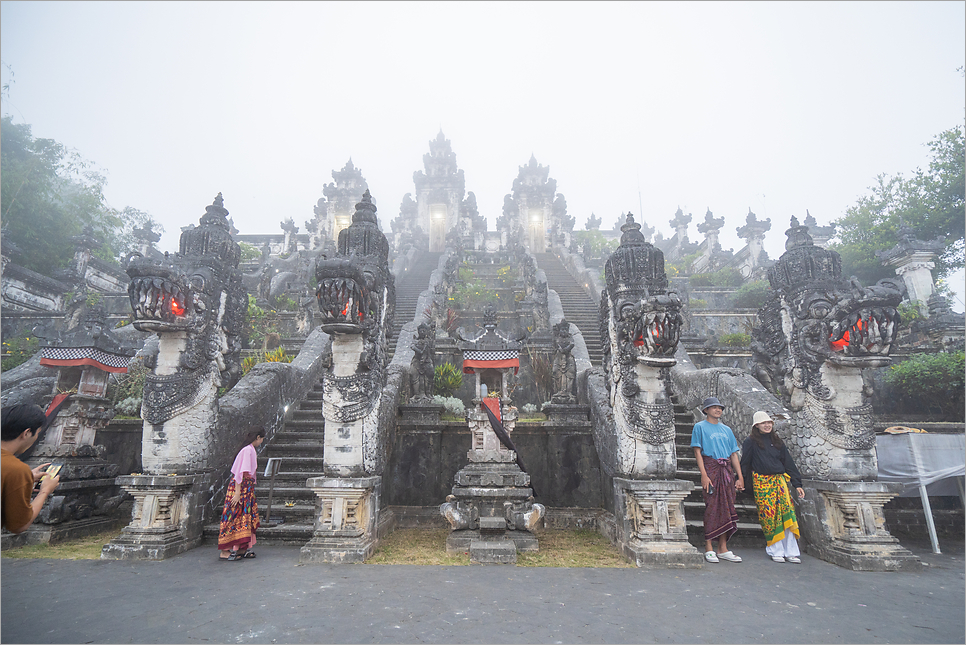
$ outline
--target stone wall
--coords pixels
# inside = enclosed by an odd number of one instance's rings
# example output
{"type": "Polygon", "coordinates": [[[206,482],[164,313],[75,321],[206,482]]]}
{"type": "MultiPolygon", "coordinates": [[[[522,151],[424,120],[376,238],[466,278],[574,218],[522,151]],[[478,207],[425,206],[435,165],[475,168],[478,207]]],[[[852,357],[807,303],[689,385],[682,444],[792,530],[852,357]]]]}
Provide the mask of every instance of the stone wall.
{"type": "Polygon", "coordinates": [[[118,465],[118,475],[127,475],[142,472],[141,459],[143,423],[140,419],[115,419],[109,422],[105,428],[98,430],[95,439],[95,445],[104,446],[106,451],[104,455],[104,460],[118,465]]]}
{"type": "MultiPolygon", "coordinates": [[[[552,426],[545,422],[518,422],[511,437],[532,481],[536,501],[550,507],[601,508],[604,503],[604,485],[600,465],[590,428],[586,426],[552,426]]],[[[395,506],[431,506],[443,503],[452,490],[456,473],[467,464],[467,453],[470,448],[470,432],[465,422],[445,422],[434,426],[399,422],[394,436],[388,470],[384,478],[384,498],[387,504],[395,506]]]]}

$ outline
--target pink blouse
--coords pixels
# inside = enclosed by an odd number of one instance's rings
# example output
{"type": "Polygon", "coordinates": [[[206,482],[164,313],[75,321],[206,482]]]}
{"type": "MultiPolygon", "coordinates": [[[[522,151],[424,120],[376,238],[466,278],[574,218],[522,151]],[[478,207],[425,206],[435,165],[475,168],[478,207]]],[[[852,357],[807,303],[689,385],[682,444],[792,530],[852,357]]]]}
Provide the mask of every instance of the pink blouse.
{"type": "Polygon", "coordinates": [[[257,465],[257,454],[255,449],[250,443],[240,450],[235,459],[231,469],[232,474],[235,481],[240,483],[243,478],[243,473],[248,472],[253,479],[256,479],[257,465]]]}

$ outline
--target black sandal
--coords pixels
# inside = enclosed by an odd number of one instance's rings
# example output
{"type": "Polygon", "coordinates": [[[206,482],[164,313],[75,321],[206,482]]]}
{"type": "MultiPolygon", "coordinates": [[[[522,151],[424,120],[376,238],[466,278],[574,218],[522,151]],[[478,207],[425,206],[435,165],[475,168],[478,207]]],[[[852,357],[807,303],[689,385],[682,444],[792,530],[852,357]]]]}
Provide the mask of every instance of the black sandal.
{"type": "Polygon", "coordinates": [[[252,559],[256,558],[256,553],[252,550],[245,550],[247,551],[240,556],[242,558],[248,559],[252,559]]]}
{"type": "Polygon", "coordinates": [[[239,555],[237,551],[238,550],[232,550],[227,560],[232,561],[241,559],[243,556],[239,555]]]}

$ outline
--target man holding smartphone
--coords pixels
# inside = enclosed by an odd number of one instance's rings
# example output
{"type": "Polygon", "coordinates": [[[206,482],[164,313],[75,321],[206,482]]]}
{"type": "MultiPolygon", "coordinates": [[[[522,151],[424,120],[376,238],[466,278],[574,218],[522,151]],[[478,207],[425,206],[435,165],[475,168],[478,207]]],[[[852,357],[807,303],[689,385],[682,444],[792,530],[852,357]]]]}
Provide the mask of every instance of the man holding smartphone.
{"type": "Polygon", "coordinates": [[[28,404],[3,408],[0,412],[0,524],[12,533],[19,534],[26,530],[39,515],[47,498],[59,484],[59,475],[43,479],[44,470],[49,464],[42,464],[33,469],[16,457],[35,444],[45,420],[45,414],[38,405],[28,404]],[[41,481],[39,494],[31,501],[31,496],[35,481],[41,481]]]}

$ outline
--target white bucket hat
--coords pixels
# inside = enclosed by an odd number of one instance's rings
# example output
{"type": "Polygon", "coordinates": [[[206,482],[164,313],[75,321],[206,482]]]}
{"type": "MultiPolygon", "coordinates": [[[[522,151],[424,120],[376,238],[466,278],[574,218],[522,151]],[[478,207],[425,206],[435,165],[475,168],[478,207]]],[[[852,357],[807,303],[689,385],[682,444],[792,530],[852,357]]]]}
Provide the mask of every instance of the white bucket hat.
{"type": "Polygon", "coordinates": [[[753,418],[753,426],[755,426],[762,422],[773,421],[773,420],[766,412],[762,411],[755,411],[753,418]]]}

